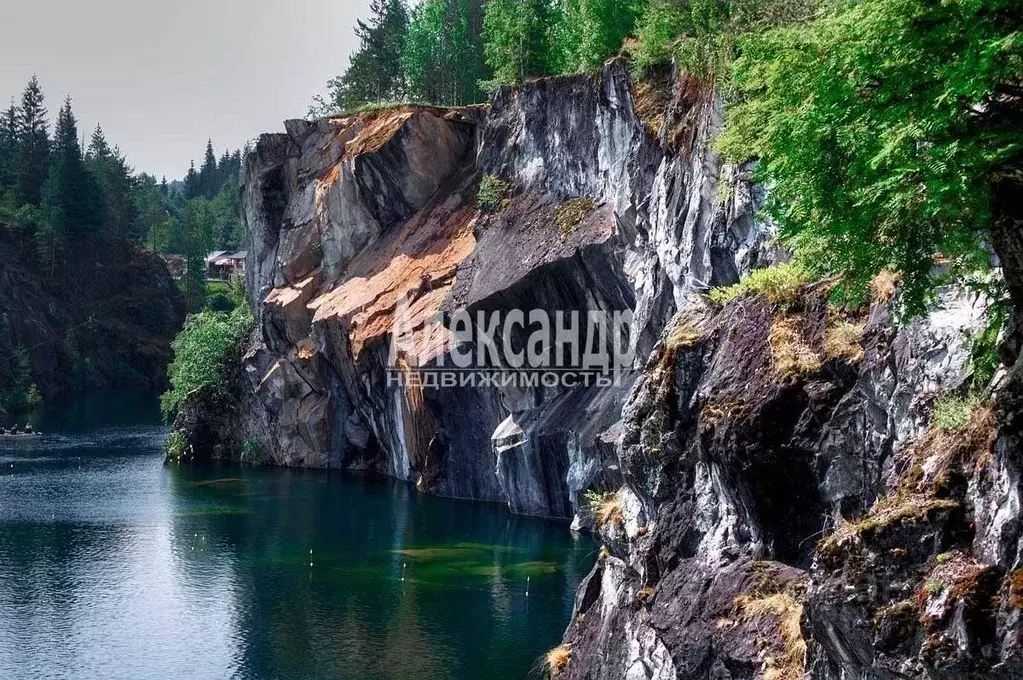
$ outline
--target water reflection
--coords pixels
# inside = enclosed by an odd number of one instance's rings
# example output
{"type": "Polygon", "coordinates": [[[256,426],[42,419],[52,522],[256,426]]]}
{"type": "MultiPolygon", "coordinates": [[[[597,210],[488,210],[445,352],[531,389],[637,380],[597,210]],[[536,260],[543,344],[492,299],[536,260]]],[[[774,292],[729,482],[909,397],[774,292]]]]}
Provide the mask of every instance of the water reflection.
{"type": "Polygon", "coordinates": [[[556,643],[569,617],[574,589],[593,561],[594,546],[588,539],[572,538],[564,525],[511,516],[503,508],[427,497],[400,483],[336,473],[226,468],[198,470],[161,464],[162,427],[122,426],[55,436],[14,446],[0,443],[0,678],[166,678],[524,678],[539,654],[556,643]]]}

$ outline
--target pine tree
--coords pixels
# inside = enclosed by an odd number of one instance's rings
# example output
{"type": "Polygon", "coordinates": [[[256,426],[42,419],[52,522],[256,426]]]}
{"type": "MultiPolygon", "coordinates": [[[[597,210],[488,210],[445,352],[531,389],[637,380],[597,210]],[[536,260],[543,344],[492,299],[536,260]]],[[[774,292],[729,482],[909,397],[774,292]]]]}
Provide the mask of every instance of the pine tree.
{"type": "Polygon", "coordinates": [[[98,123],[91,136],[88,151],[88,156],[94,159],[102,160],[111,157],[111,151],[101,127],[98,123]]]}
{"type": "Polygon", "coordinates": [[[46,179],[46,166],[50,147],[46,118],[47,112],[44,105],[44,95],[39,85],[37,77],[33,76],[24,90],[18,115],[18,154],[16,163],[18,176],[18,198],[23,203],[38,205],[41,201],[43,183],[46,179]]]}
{"type": "Polygon", "coordinates": [[[371,15],[368,22],[358,21],[355,32],[360,41],[359,49],[351,56],[349,66],[343,75],[330,81],[328,85],[330,104],[320,108],[340,110],[352,110],[368,103],[401,99],[405,94],[405,86],[402,59],[409,28],[409,18],[407,9],[403,0],[372,0],[370,6],[371,15]]]}
{"type": "Polygon", "coordinates": [[[226,148],[217,162],[217,181],[218,193],[223,184],[230,180],[235,174],[231,165],[231,154],[226,148]]]}

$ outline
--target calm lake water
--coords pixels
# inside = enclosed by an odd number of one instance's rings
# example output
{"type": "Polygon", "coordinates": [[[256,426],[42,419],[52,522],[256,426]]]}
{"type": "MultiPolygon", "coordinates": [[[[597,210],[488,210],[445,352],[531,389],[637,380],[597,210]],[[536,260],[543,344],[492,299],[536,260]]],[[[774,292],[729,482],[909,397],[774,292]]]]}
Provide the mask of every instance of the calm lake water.
{"type": "Polygon", "coordinates": [[[36,421],[50,434],[39,440],[0,441],[0,679],[31,678],[231,678],[287,680],[305,678],[525,678],[543,652],[557,644],[570,615],[575,587],[593,563],[596,547],[589,538],[573,537],[566,525],[510,515],[503,507],[420,496],[408,485],[336,472],[164,466],[161,445],[166,434],[149,402],[105,400],[36,421]]]}

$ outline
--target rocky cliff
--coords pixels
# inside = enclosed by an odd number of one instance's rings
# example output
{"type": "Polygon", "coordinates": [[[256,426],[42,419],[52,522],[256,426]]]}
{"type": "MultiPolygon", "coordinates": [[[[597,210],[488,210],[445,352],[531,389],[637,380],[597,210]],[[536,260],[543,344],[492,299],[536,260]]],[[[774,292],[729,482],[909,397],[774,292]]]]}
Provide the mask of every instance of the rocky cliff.
{"type": "MultiPolygon", "coordinates": [[[[930,316],[896,324],[897,282],[879,279],[870,308],[851,312],[830,305],[828,281],[740,296],[717,306],[699,294],[774,261],[770,225],[757,218],[763,191],[749,182],[750,168],[723,165],[711,148],[722,121],[716,97],[677,72],[636,84],[616,60],[594,74],[552,78],[497,92],[488,106],[448,110],[406,106],[314,122],[289,121],[283,134],[263,135],[247,160],[243,202],[249,237],[248,288],[258,327],[225,395],[193,394],[176,423],[200,456],[287,465],[369,469],[414,482],[423,490],[450,496],[505,501],[514,512],[575,519],[599,532],[605,546],[579,594],[563,646],[550,658],[550,674],[570,678],[902,678],[1021,677],[1020,439],[1021,372],[1003,368],[969,417],[954,426],[935,426],[934,405],[971,381],[971,340],[985,324],[985,298],[945,289],[930,316]],[[391,342],[403,326],[435,367],[453,359],[443,337],[426,321],[438,313],[516,310],[631,311],[630,368],[618,383],[575,386],[478,384],[434,387],[391,380],[411,366],[391,342]]],[[[1010,341],[1002,359],[1016,360],[1010,341]]]]}
{"type": "Polygon", "coordinates": [[[634,312],[632,342],[638,370],[670,318],[695,290],[731,282],[764,260],[768,229],[754,217],[762,196],[749,181],[749,169],[724,166],[709,147],[721,120],[716,100],[694,82],[666,72],[658,81],[634,87],[622,62],[611,62],[598,73],[541,80],[521,88],[498,90],[489,106],[447,110],[405,106],[315,122],[289,121],[283,134],[263,135],[246,162],[242,205],[249,237],[248,286],[259,327],[239,375],[235,403],[206,408],[185,407],[181,423],[201,452],[222,458],[252,457],[282,465],[367,468],[417,483],[422,488],[443,495],[507,502],[514,512],[569,518],[575,516],[583,490],[617,487],[621,480],[614,457],[615,428],[632,375],[615,385],[578,388],[463,386],[433,390],[388,383],[389,352],[398,309],[409,310],[417,334],[428,316],[445,311],[573,310],[634,312]],[[499,204],[487,210],[476,204],[481,181],[500,188],[499,204]]]}

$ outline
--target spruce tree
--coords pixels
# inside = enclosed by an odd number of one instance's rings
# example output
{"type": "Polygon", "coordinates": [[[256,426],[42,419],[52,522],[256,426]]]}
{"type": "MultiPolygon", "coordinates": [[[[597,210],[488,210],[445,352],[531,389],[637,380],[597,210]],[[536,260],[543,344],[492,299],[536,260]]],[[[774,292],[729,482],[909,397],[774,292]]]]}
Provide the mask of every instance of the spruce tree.
{"type": "Polygon", "coordinates": [[[202,196],[210,201],[215,197],[219,187],[217,182],[218,174],[217,160],[213,148],[212,141],[208,140],[203,163],[199,173],[199,182],[202,196]]]}
{"type": "Polygon", "coordinates": [[[49,225],[40,234],[42,251],[52,270],[61,245],[79,240],[99,230],[104,218],[101,189],[86,168],[78,138],[77,123],[73,114],[69,96],[59,111],[48,173],[41,193],[43,202],[49,213],[49,225]]]}
{"type": "Polygon", "coordinates": [[[37,77],[33,76],[24,90],[18,114],[18,153],[16,161],[18,180],[18,197],[20,202],[37,205],[41,202],[43,184],[46,179],[46,168],[50,145],[46,119],[47,113],[44,103],[44,95],[39,85],[37,77]]]}
{"type": "Polygon", "coordinates": [[[107,218],[106,231],[108,235],[118,238],[140,239],[144,236],[139,221],[139,212],[136,204],[135,185],[132,169],[117,148],[111,149],[104,136],[101,128],[98,124],[92,135],[86,159],[87,167],[97,180],[102,189],[107,218]]]}
{"type": "Polygon", "coordinates": [[[16,185],[17,173],[16,161],[18,150],[18,114],[16,108],[12,100],[10,107],[0,115],[0,195],[16,185]]]}
{"type": "MultiPolygon", "coordinates": [[[[360,41],[359,49],[351,56],[349,66],[343,75],[330,81],[328,85],[330,104],[324,104],[322,108],[341,110],[352,110],[368,103],[396,100],[404,97],[406,91],[402,60],[409,29],[409,15],[403,0],[372,0],[370,6],[370,17],[368,21],[357,21],[355,32],[360,41]]],[[[321,111],[328,114],[334,111],[321,111]]]]}
{"type": "Polygon", "coordinates": [[[199,174],[195,168],[195,162],[192,160],[184,181],[184,199],[189,200],[203,196],[202,188],[199,174]]]}

